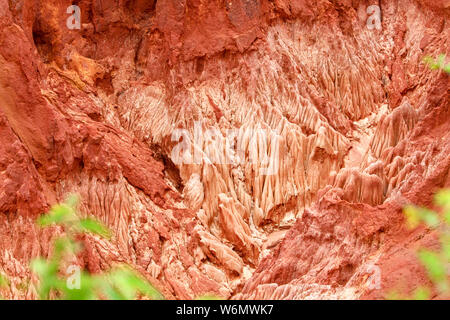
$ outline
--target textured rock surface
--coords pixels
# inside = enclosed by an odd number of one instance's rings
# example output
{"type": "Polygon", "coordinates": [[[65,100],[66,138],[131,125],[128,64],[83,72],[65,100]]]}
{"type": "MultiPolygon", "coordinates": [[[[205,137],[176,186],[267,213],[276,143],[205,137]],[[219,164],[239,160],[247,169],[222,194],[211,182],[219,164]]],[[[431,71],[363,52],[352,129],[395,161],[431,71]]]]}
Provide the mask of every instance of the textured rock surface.
{"type": "Polygon", "coordinates": [[[382,298],[385,291],[398,286],[407,290],[427,281],[423,269],[417,264],[413,250],[420,245],[434,246],[433,232],[426,230],[406,231],[400,207],[408,203],[429,205],[433,191],[450,185],[450,121],[448,75],[427,69],[421,62],[423,56],[448,53],[450,1],[433,1],[187,0],[95,0],[77,1],[82,13],[81,30],[69,30],[66,25],[71,0],[0,1],[0,269],[12,279],[12,288],[3,295],[10,298],[36,298],[34,285],[24,285],[31,276],[27,267],[31,258],[49,254],[50,242],[60,230],[38,230],[33,220],[72,191],[82,196],[81,213],[95,215],[116,233],[111,244],[93,237],[85,237],[85,251],[78,262],[93,273],[108,268],[113,262],[126,261],[140,270],[169,298],[190,299],[208,292],[228,298],[289,299],[318,298],[382,298]],[[180,138],[171,139],[176,129],[184,129],[182,141],[191,141],[191,164],[177,162],[173,155],[180,138]],[[381,5],[382,30],[371,30],[366,27],[368,5],[381,5]],[[225,154],[228,129],[237,129],[234,133],[241,154],[225,154]],[[380,270],[381,287],[371,286],[374,270],[380,270]],[[261,174],[269,168],[278,168],[273,175],[261,174]],[[216,130],[214,137],[203,133],[212,128],[216,130]]]}

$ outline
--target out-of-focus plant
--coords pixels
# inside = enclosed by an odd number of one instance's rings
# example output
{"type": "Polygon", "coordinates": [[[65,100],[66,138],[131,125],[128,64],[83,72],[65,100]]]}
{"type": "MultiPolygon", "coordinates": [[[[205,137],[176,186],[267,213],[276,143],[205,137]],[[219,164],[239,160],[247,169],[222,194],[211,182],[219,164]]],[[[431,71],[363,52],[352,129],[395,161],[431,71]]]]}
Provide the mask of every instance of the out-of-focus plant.
{"type": "Polygon", "coordinates": [[[450,63],[446,64],[445,63],[446,59],[446,55],[445,54],[441,54],[437,59],[431,58],[433,57],[428,56],[424,58],[424,62],[433,70],[442,70],[448,74],[450,74],[450,63]]]}
{"type": "Polygon", "coordinates": [[[434,200],[435,205],[441,208],[440,212],[436,212],[432,210],[425,208],[413,206],[408,206],[403,210],[407,220],[407,224],[410,229],[414,229],[422,225],[434,230],[438,233],[440,244],[440,250],[438,251],[421,248],[417,251],[418,258],[426,270],[429,278],[433,285],[432,287],[422,286],[416,289],[413,293],[412,297],[405,296],[394,292],[387,297],[390,299],[405,299],[426,300],[430,299],[433,290],[445,296],[450,296],[450,190],[442,190],[435,195],[434,200]]]}
{"type": "Polygon", "coordinates": [[[90,233],[107,239],[111,237],[111,232],[102,224],[91,218],[80,218],[75,211],[78,200],[76,196],[72,196],[64,203],[53,206],[48,214],[44,215],[38,219],[38,226],[47,227],[53,225],[60,225],[64,230],[64,235],[55,240],[53,251],[50,259],[39,258],[31,262],[32,271],[39,277],[38,294],[40,299],[89,300],[101,299],[120,300],[130,300],[138,298],[163,299],[162,295],[146,280],[129,266],[118,266],[109,271],[94,275],[80,270],[78,274],[74,274],[77,278],[79,286],[71,286],[64,275],[64,268],[82,249],[82,243],[77,240],[77,236],[84,233],[90,233]]]}
{"type": "MultiPolygon", "coordinates": [[[[0,291],[3,287],[4,288],[8,286],[8,280],[4,275],[0,273],[0,291]]],[[[4,298],[2,296],[0,293],[0,300],[4,298]]]]}

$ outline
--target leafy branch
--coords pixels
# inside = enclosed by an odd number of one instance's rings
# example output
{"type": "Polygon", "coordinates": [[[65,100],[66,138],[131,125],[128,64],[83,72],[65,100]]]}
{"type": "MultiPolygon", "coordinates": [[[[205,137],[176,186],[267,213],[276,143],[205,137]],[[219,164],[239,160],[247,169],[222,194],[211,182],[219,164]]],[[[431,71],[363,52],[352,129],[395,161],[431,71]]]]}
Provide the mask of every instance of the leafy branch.
{"type": "Polygon", "coordinates": [[[79,234],[88,233],[107,239],[111,239],[111,231],[102,224],[91,218],[80,218],[75,209],[78,202],[77,196],[70,196],[65,203],[53,206],[49,213],[39,218],[37,224],[41,227],[48,227],[56,224],[64,228],[65,235],[55,239],[53,253],[50,259],[39,258],[32,261],[31,266],[32,271],[37,275],[39,280],[38,293],[40,299],[89,300],[103,299],[116,300],[130,300],[142,297],[153,299],[162,299],[163,297],[149,282],[129,266],[123,265],[114,267],[111,271],[93,275],[83,270],[75,273],[72,278],[78,286],[70,286],[69,279],[65,278],[62,271],[69,261],[73,261],[74,257],[82,250],[82,243],[76,239],[79,234]]]}
{"type": "MultiPolygon", "coordinates": [[[[417,254],[419,260],[426,270],[429,279],[432,283],[434,287],[421,286],[414,291],[412,299],[420,300],[426,300],[430,299],[433,289],[437,292],[443,295],[450,295],[450,284],[449,280],[450,264],[450,190],[442,190],[435,195],[434,200],[434,204],[441,208],[440,212],[436,212],[432,210],[425,208],[413,206],[408,206],[403,210],[407,221],[407,225],[410,229],[414,229],[422,225],[434,230],[438,233],[440,245],[439,251],[422,248],[418,249],[417,254]]],[[[390,294],[388,298],[393,299],[411,299],[410,297],[400,295],[394,292],[390,294]]]]}

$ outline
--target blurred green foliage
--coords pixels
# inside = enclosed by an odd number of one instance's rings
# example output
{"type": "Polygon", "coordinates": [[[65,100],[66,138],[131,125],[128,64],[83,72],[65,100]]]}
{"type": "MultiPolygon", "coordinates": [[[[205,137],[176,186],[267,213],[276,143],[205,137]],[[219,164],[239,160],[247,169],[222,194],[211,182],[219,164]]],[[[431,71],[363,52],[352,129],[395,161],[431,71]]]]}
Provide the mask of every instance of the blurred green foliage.
{"type": "MultiPolygon", "coordinates": [[[[8,286],[8,280],[5,276],[0,273],[0,289],[4,288],[8,286]]],[[[0,293],[0,300],[4,298],[2,296],[0,293]]]]}
{"type": "MultiPolygon", "coordinates": [[[[107,239],[111,239],[111,232],[102,224],[92,218],[80,218],[75,210],[79,199],[75,196],[70,196],[66,202],[53,206],[48,214],[41,216],[37,222],[40,227],[46,227],[58,225],[64,229],[64,235],[57,238],[54,242],[52,255],[49,259],[39,258],[32,261],[31,268],[38,278],[37,290],[40,299],[45,300],[53,299],[74,300],[94,300],[98,299],[121,300],[130,300],[140,298],[163,299],[162,295],[144,278],[129,266],[123,265],[116,266],[109,271],[93,275],[70,263],[82,249],[82,242],[77,240],[77,235],[88,233],[107,239]],[[72,274],[67,278],[67,270],[73,270],[72,274]]],[[[0,286],[7,285],[6,277],[0,277],[0,286]]]]}
{"type": "Polygon", "coordinates": [[[429,278],[433,285],[432,287],[423,286],[418,288],[413,292],[412,297],[401,295],[396,292],[390,293],[387,298],[390,299],[405,299],[426,300],[430,299],[433,290],[445,296],[450,296],[450,283],[449,279],[450,265],[450,190],[442,190],[435,195],[434,200],[434,204],[442,209],[437,212],[429,209],[413,206],[408,206],[404,208],[404,212],[409,229],[414,229],[422,225],[424,225],[431,229],[436,230],[440,243],[440,250],[438,251],[422,248],[418,249],[417,254],[419,260],[426,270],[429,278]]]}
{"type": "Polygon", "coordinates": [[[437,59],[431,58],[433,57],[428,56],[424,58],[424,62],[433,70],[442,70],[448,74],[450,74],[450,63],[446,64],[445,63],[446,59],[446,55],[445,54],[441,54],[437,59]]]}

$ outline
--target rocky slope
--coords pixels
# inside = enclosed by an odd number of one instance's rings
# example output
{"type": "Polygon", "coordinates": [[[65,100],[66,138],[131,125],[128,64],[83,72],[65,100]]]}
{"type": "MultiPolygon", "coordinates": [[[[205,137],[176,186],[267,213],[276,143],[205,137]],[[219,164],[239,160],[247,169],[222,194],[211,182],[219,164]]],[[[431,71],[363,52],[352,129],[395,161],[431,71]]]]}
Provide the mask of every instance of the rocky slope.
{"type": "Polygon", "coordinates": [[[52,0],[0,1],[0,269],[10,277],[12,286],[7,298],[36,298],[27,264],[34,256],[50,254],[51,241],[61,230],[40,230],[34,223],[37,216],[70,193],[81,194],[80,212],[98,217],[116,233],[112,243],[86,235],[84,252],[77,263],[96,273],[116,262],[128,262],[137,268],[169,298],[188,299],[207,293],[238,299],[381,298],[390,287],[408,291],[427,280],[413,253],[418,245],[435,246],[434,233],[424,229],[409,231],[405,229],[401,207],[408,203],[430,205],[431,195],[439,188],[450,186],[450,119],[448,74],[430,70],[420,62],[425,55],[448,54],[450,1],[276,0],[52,0]],[[73,4],[81,9],[81,29],[69,29],[67,8],[73,4]],[[381,7],[381,29],[368,28],[368,6],[381,7]]]}

